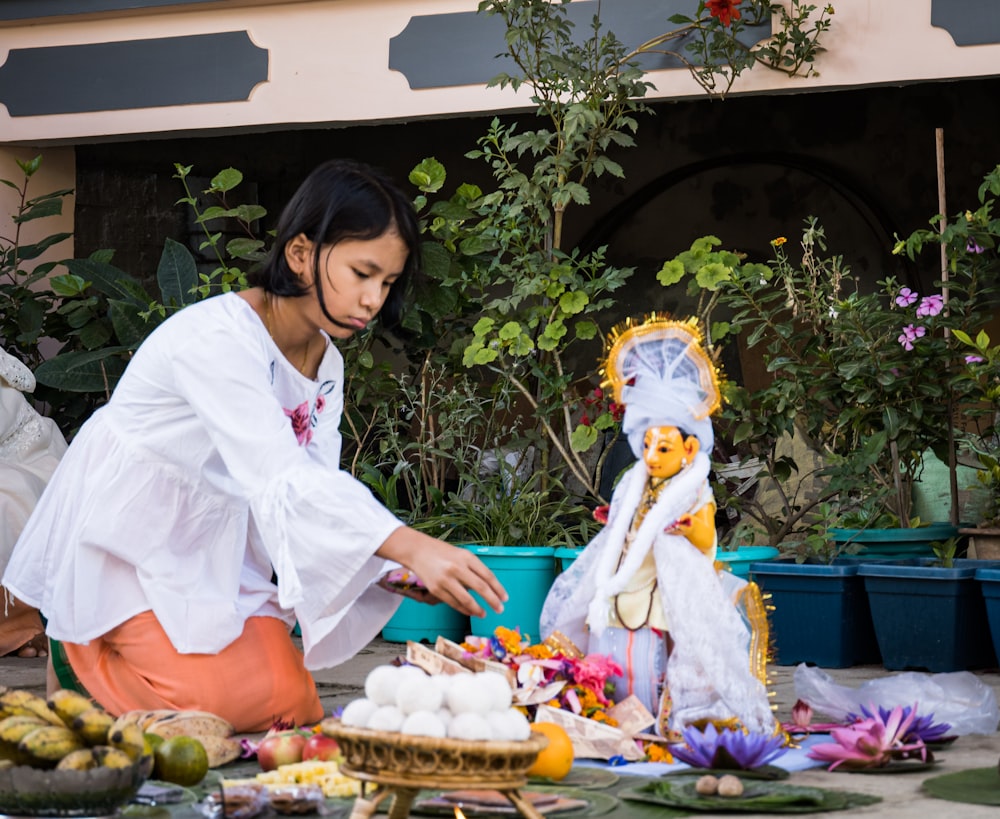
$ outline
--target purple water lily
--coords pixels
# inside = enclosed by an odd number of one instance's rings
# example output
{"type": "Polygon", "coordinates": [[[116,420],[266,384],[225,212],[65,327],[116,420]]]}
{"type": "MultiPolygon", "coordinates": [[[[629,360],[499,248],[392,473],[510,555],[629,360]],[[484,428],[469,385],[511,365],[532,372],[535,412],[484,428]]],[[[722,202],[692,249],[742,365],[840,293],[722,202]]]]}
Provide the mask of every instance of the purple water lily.
{"type": "Polygon", "coordinates": [[[741,770],[750,770],[767,764],[785,753],[785,738],[780,734],[763,734],[728,728],[718,729],[710,722],[703,731],[691,726],[683,730],[682,735],[685,745],[672,745],[670,750],[675,759],[697,768],[741,770]]]}
{"type": "Polygon", "coordinates": [[[841,766],[850,769],[883,767],[894,759],[904,759],[917,757],[925,761],[932,758],[920,738],[910,742],[903,741],[910,733],[916,716],[909,707],[906,714],[901,706],[897,706],[889,712],[879,708],[880,713],[872,715],[843,728],[831,730],[831,735],[835,742],[813,746],[806,754],[810,758],[831,763],[828,769],[832,771],[841,766]]]}
{"type": "MultiPolygon", "coordinates": [[[[916,714],[917,704],[913,706],[903,706],[902,716],[905,720],[912,712],[914,716],[906,733],[901,736],[900,739],[905,745],[919,741],[925,744],[939,742],[948,737],[952,726],[944,722],[935,723],[933,713],[925,715],[916,714]]],[[[851,721],[859,721],[872,718],[877,714],[873,705],[869,708],[861,707],[862,717],[851,714],[846,718],[851,721]]],[[[892,710],[890,710],[878,705],[877,712],[878,716],[883,723],[887,722],[892,710]]]]}

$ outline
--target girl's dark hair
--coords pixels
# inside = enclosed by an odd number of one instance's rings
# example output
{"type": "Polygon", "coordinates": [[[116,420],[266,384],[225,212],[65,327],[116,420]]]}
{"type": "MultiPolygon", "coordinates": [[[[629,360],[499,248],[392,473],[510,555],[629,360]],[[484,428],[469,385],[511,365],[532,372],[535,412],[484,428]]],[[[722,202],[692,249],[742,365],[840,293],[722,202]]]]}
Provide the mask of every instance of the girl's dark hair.
{"type": "MultiPolygon", "coordinates": [[[[420,264],[418,223],[412,204],[395,182],[380,170],[356,161],[336,159],[325,162],[312,171],[285,206],[280,217],[273,246],[263,266],[250,276],[250,283],[278,296],[300,297],[309,292],[287,265],[284,252],[286,244],[299,234],[303,234],[315,244],[314,270],[318,277],[319,252],[322,246],[333,245],[345,240],[366,240],[378,238],[392,229],[399,234],[409,251],[403,271],[392,285],[378,317],[388,329],[399,325],[405,292],[410,282],[415,278],[420,264]]],[[[316,287],[321,309],[327,314],[322,287],[316,287]]]]}

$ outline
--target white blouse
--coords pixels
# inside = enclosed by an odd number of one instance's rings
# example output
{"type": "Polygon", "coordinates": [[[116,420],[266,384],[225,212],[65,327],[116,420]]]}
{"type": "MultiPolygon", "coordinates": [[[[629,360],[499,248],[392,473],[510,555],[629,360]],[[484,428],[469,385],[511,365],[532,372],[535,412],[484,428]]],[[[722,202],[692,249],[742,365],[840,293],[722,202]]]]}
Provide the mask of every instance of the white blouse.
{"type": "Polygon", "coordinates": [[[108,404],[94,413],[72,442],[17,543],[2,581],[14,594],[43,611],[51,638],[83,644],[139,613],[151,609],[180,653],[217,653],[240,635],[248,616],[272,616],[301,626],[307,668],[331,667],[347,660],[376,636],[402,600],[372,583],[395,565],[373,553],[401,523],[362,484],[340,468],[344,360],[329,339],[315,382],[303,375],[283,357],[250,304],[232,292],[188,306],[159,326],[138,349],[108,404]]]}

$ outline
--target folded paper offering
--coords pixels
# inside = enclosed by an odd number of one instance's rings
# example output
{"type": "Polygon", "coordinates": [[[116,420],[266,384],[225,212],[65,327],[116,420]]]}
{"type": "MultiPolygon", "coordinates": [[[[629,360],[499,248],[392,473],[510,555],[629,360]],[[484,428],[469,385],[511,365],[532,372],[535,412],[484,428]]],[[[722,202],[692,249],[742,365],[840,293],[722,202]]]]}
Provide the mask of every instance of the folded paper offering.
{"type": "Polygon", "coordinates": [[[549,722],[557,724],[564,728],[572,741],[575,758],[601,759],[606,760],[619,756],[628,762],[643,760],[644,752],[637,744],[632,734],[615,727],[586,718],[568,711],[540,704],[536,712],[535,722],[549,722]]]}

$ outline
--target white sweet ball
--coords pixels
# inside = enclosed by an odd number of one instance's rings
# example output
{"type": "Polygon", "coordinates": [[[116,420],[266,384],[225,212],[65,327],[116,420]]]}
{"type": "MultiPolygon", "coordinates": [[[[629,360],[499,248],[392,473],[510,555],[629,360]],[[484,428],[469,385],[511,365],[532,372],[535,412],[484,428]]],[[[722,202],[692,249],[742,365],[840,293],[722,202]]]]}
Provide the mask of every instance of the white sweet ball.
{"type": "Polygon", "coordinates": [[[377,708],[369,718],[366,727],[373,730],[377,730],[395,732],[399,731],[404,719],[403,713],[394,705],[385,705],[377,708]]]}
{"type": "Polygon", "coordinates": [[[431,677],[425,675],[404,680],[404,684],[397,689],[395,703],[405,715],[411,714],[417,711],[435,711],[442,705],[443,695],[441,689],[433,682],[431,677]]]}
{"type": "Polygon", "coordinates": [[[470,713],[484,715],[492,709],[492,695],[485,691],[479,681],[480,674],[469,673],[457,676],[452,682],[447,692],[446,702],[448,707],[456,717],[461,714],[470,713]]]}
{"type": "Polygon", "coordinates": [[[400,733],[441,738],[446,737],[447,731],[445,723],[441,720],[437,713],[426,710],[418,710],[406,716],[400,728],[400,733]]]}
{"type": "Polygon", "coordinates": [[[493,740],[493,733],[489,723],[483,714],[470,712],[456,713],[447,726],[447,734],[449,738],[471,740],[493,740]]]}
{"type": "Polygon", "coordinates": [[[436,713],[446,727],[447,727],[454,715],[452,713],[445,705],[436,710],[436,713]]]}
{"type": "Polygon", "coordinates": [[[527,740],[531,733],[530,724],[526,716],[516,708],[509,708],[503,711],[493,711],[486,715],[488,721],[493,731],[494,738],[499,740],[516,741],[527,740]]]}
{"type": "Polygon", "coordinates": [[[460,675],[446,674],[439,674],[428,677],[433,683],[442,692],[442,697],[446,698],[447,692],[454,678],[460,675]]]}
{"type": "Polygon", "coordinates": [[[388,665],[381,665],[372,669],[366,677],[364,689],[366,697],[380,706],[394,705],[396,701],[396,693],[402,680],[399,667],[388,665]]]}
{"type": "Polygon", "coordinates": [[[379,706],[371,700],[366,698],[362,698],[351,701],[345,706],[341,715],[341,721],[344,725],[356,727],[366,727],[371,716],[379,706]]]}
{"type": "Polygon", "coordinates": [[[397,668],[400,687],[408,685],[416,681],[430,680],[430,676],[422,669],[416,666],[410,665],[402,665],[397,668]]]}
{"type": "Polygon", "coordinates": [[[504,711],[510,707],[512,702],[513,691],[507,678],[499,672],[486,670],[476,675],[484,697],[490,702],[490,711],[504,711]]]}

